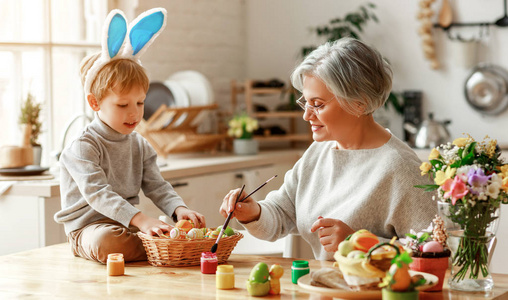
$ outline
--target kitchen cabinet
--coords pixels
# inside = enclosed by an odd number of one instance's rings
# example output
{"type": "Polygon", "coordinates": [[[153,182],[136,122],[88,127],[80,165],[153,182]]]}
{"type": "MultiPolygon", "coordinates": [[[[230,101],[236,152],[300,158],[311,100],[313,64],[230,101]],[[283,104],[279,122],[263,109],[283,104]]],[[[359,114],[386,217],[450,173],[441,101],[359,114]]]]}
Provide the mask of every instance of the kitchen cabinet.
{"type": "Polygon", "coordinates": [[[23,251],[55,244],[65,242],[66,238],[63,226],[56,223],[53,219],[53,215],[60,210],[60,200],[58,188],[58,184],[54,182],[46,185],[39,184],[22,183],[12,187],[10,193],[0,197],[0,234],[2,238],[0,245],[0,255],[23,251]]]}
{"type": "MultiPolygon", "coordinates": [[[[239,169],[223,172],[217,172],[203,175],[174,178],[169,180],[175,190],[183,199],[190,209],[197,211],[205,216],[208,227],[216,227],[223,224],[226,219],[218,212],[225,195],[232,189],[238,188],[245,184],[245,190],[248,194],[261,184],[274,175],[279,175],[251,197],[258,201],[264,199],[267,193],[274,189],[278,189],[282,184],[285,173],[293,166],[294,163],[287,163],[267,165],[251,168],[243,169],[239,169]]],[[[163,214],[150,200],[143,196],[141,198],[139,208],[144,212],[153,217],[158,217],[163,214]]],[[[237,228],[242,228],[232,219],[230,226],[237,228]]]]}

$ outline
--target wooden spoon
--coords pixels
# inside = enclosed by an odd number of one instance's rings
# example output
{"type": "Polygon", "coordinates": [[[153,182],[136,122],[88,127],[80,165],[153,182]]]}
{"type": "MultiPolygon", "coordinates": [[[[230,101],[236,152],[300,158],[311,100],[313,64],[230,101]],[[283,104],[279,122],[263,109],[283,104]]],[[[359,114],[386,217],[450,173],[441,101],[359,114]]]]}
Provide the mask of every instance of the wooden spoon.
{"type": "Polygon", "coordinates": [[[442,3],[441,9],[439,13],[438,22],[440,26],[444,28],[448,28],[452,23],[452,9],[449,0],[443,0],[442,3]]]}

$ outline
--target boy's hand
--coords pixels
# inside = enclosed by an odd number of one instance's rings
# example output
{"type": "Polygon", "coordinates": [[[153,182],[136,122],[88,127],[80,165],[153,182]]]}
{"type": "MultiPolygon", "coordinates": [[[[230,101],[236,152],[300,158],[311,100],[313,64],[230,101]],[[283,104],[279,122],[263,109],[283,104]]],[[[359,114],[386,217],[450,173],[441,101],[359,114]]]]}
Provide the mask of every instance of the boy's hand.
{"type": "Polygon", "coordinates": [[[177,216],[177,220],[188,219],[186,220],[191,220],[196,228],[201,228],[206,227],[206,223],[205,218],[202,214],[199,213],[189,209],[182,206],[175,208],[175,215],[177,216]]]}
{"type": "Polygon", "coordinates": [[[139,212],[131,220],[130,224],[135,226],[139,228],[143,233],[154,236],[156,235],[161,236],[165,234],[169,234],[169,233],[172,228],[172,226],[165,223],[157,219],[148,216],[140,212],[139,212]]]}

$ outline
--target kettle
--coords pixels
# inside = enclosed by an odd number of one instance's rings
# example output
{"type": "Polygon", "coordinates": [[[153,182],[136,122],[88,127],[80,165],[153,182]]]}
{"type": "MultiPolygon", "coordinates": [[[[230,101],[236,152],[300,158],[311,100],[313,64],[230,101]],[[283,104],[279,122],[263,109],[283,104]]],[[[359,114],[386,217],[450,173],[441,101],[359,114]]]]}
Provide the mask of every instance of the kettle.
{"type": "Polygon", "coordinates": [[[450,134],[446,126],[452,122],[450,120],[446,120],[442,122],[435,121],[433,118],[433,113],[429,113],[428,119],[423,121],[419,127],[407,122],[402,126],[409,132],[416,135],[415,140],[415,148],[433,148],[446,143],[450,141],[450,134]]]}

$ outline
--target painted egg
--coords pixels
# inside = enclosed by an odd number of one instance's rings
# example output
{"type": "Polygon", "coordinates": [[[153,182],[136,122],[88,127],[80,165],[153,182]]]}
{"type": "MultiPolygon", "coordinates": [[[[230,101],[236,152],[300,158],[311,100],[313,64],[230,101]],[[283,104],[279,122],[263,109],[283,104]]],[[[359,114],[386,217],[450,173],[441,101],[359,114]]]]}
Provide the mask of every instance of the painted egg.
{"type": "Polygon", "coordinates": [[[204,235],[202,230],[197,228],[192,228],[187,234],[187,238],[192,239],[200,239],[204,238],[204,235]]]}
{"type": "Polygon", "coordinates": [[[189,220],[180,220],[175,224],[175,228],[178,228],[186,232],[189,232],[194,226],[193,222],[189,220]]]}
{"type": "Polygon", "coordinates": [[[173,239],[182,239],[186,237],[186,233],[182,230],[179,230],[181,229],[174,227],[176,228],[171,229],[170,234],[170,238],[173,239]]]}
{"type": "Polygon", "coordinates": [[[422,248],[422,252],[442,252],[444,251],[443,247],[439,242],[435,241],[431,241],[426,243],[425,243],[422,248]]]}

